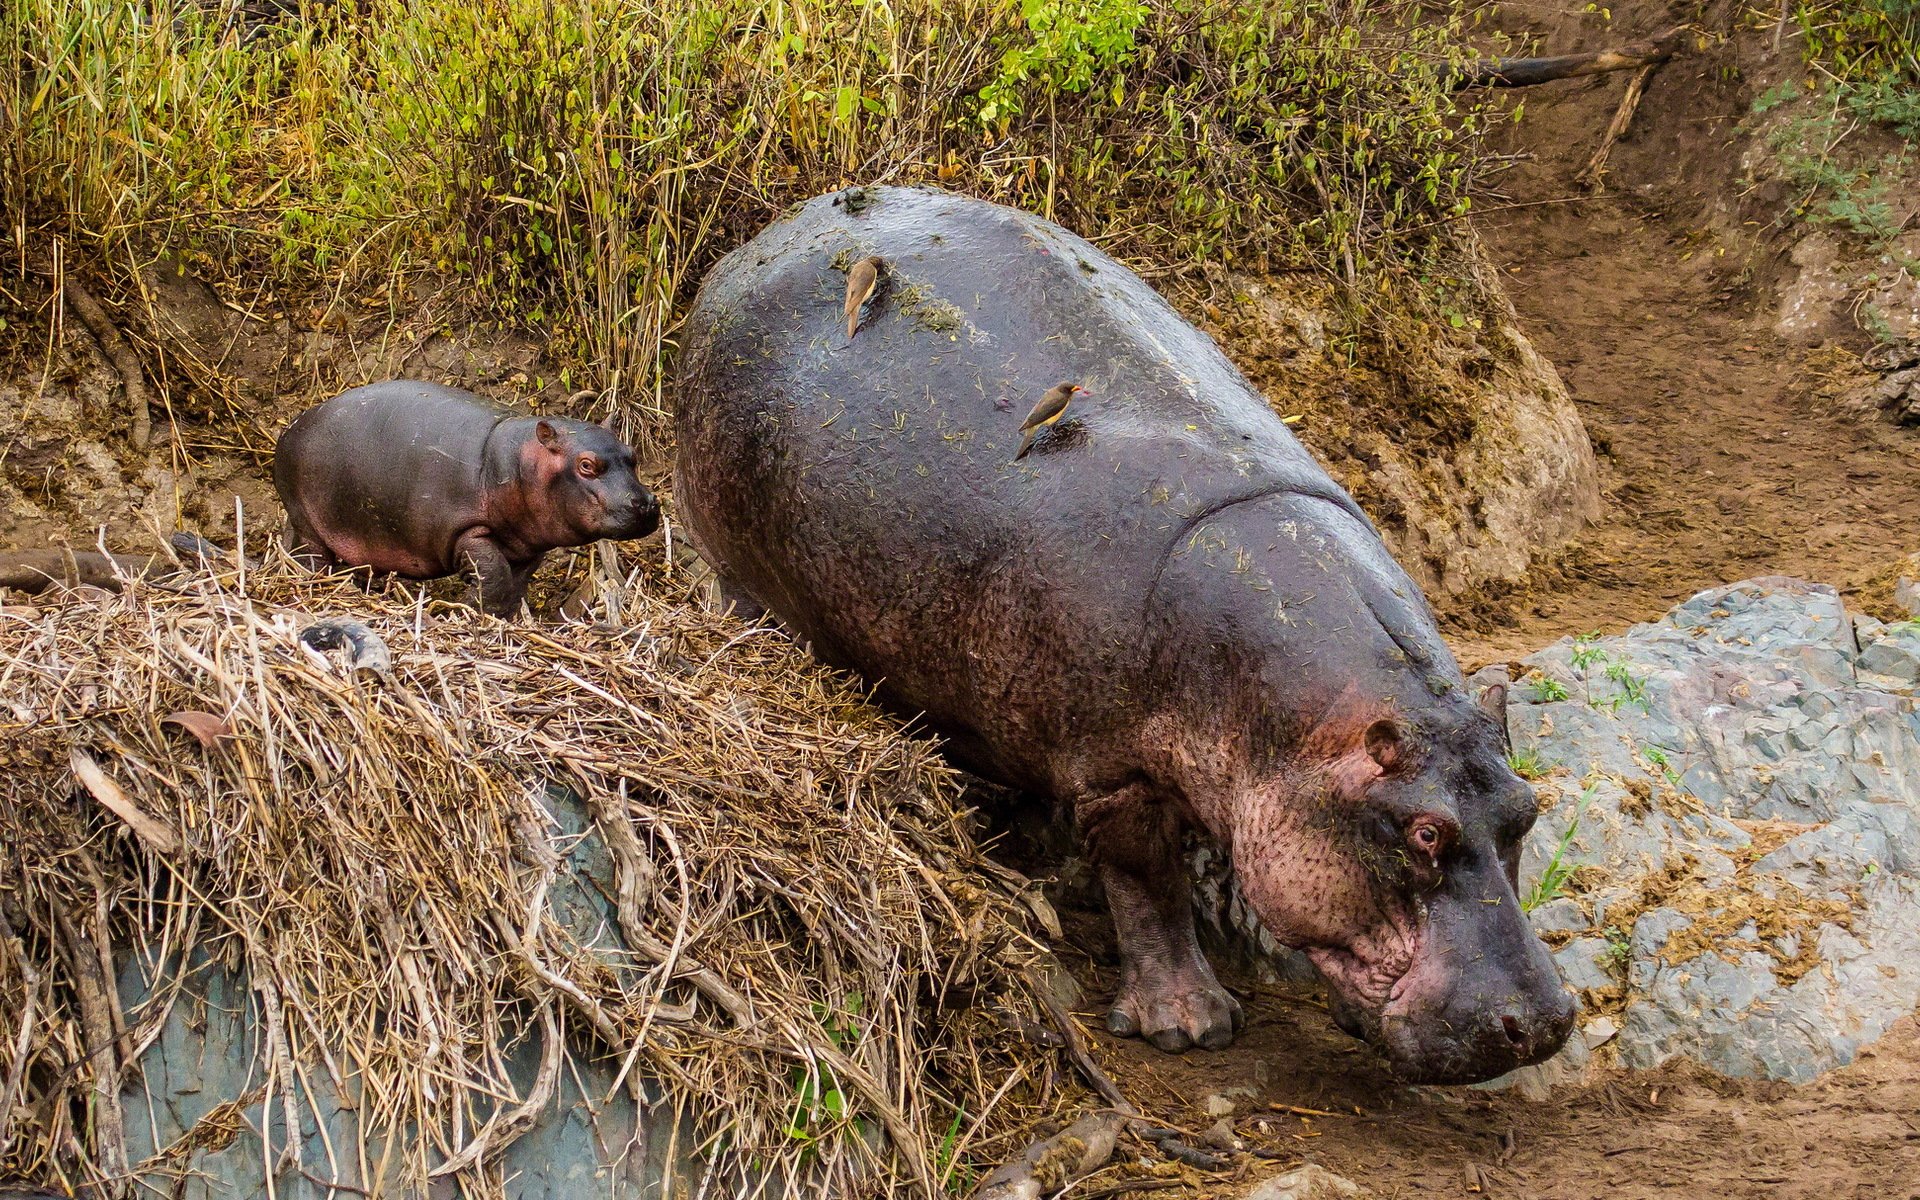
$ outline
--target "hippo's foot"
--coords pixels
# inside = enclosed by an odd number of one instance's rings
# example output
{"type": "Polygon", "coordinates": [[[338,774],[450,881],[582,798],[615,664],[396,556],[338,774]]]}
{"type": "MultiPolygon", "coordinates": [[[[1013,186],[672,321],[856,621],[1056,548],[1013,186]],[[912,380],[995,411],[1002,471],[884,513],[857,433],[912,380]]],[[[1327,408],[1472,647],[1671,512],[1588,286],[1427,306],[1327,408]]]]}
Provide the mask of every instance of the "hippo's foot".
{"type": "Polygon", "coordinates": [[[1171,804],[1142,781],[1080,803],[1075,808],[1089,856],[1098,861],[1114,922],[1122,968],[1120,989],[1106,1021],[1111,1032],[1123,1036],[1142,1036],[1162,1051],[1179,1052],[1196,1045],[1215,1050],[1228,1046],[1244,1020],[1241,1008],[1217,981],[1198,944],[1190,901],[1191,884],[1180,858],[1181,830],[1171,804]]]}
{"type": "Polygon", "coordinates": [[[1245,1021],[1242,1008],[1212,976],[1203,961],[1197,968],[1149,979],[1146,970],[1125,981],[1106,1018],[1109,1031],[1119,1036],[1141,1036],[1162,1051],[1176,1053],[1197,1046],[1211,1051],[1226,1048],[1245,1021]]]}

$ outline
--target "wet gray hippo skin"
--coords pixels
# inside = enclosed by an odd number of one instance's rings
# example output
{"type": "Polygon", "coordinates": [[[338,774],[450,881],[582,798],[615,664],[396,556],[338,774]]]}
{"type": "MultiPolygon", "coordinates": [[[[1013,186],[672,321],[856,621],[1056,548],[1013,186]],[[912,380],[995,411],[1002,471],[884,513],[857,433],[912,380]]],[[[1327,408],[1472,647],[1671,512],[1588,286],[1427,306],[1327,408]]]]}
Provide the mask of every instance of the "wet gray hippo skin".
{"type": "Polygon", "coordinates": [[[1129,271],[1059,226],[1006,208],[923,190],[876,189],[809,202],[723,261],[706,280],[687,328],[678,414],[677,501],[696,543],[726,579],[783,619],[823,657],[877,680],[888,703],[926,716],[959,761],[986,776],[1069,803],[1110,898],[1123,964],[1109,1026],[1169,1049],[1226,1046],[1242,1017],[1197,948],[1179,841],[1196,825],[1226,848],[1250,901],[1276,936],[1310,954],[1329,981],[1340,1025],[1376,1044],[1408,1079],[1481,1080],[1552,1054],[1572,1027],[1573,1001],[1521,912],[1515,890],[1519,840],[1535,819],[1534,794],[1506,765],[1500,726],[1471,699],[1425,603],[1351,499],[1330,480],[1223,355],[1129,271]],[[871,253],[886,260],[893,290],[851,342],[842,317],[846,264],[871,253]],[[1089,390],[1014,463],[1023,413],[1060,380],[1089,390]]]}
{"type": "Polygon", "coordinates": [[[658,502],[635,475],[632,450],[605,428],[580,421],[517,415],[468,392],[404,379],[354,388],[300,415],[279,438],[274,455],[274,483],[287,512],[300,554],[318,562],[425,580],[473,569],[481,608],[498,616],[517,612],[535,568],[549,549],[644,536],[659,525],[658,502]]]}

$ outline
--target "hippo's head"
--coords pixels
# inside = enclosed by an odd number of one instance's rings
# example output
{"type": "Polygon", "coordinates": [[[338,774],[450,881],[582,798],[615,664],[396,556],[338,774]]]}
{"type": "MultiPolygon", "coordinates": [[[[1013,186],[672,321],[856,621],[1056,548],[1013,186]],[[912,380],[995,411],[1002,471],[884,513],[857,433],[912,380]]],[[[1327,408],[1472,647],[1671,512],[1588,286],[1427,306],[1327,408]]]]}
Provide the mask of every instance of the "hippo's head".
{"type": "Polygon", "coordinates": [[[1526,921],[1516,891],[1521,842],[1537,816],[1535,793],[1507,765],[1500,727],[1478,705],[1459,700],[1434,706],[1416,718],[1387,714],[1340,724],[1346,731],[1323,743],[1308,791],[1276,803],[1256,798],[1235,821],[1234,864],[1250,902],[1277,938],[1306,952],[1329,983],[1334,1020],[1383,1051],[1400,1075],[1416,1082],[1442,1083],[1479,1081],[1546,1058],[1561,1046],[1573,1025],[1575,1006],[1549,954],[1526,921]]]}
{"type": "Polygon", "coordinates": [[[555,545],[582,544],[603,538],[618,540],[642,538],[659,525],[659,506],[653,494],[637,477],[632,449],[604,426],[574,420],[542,419],[534,429],[544,455],[539,471],[543,481],[547,523],[556,527],[555,545]]]}

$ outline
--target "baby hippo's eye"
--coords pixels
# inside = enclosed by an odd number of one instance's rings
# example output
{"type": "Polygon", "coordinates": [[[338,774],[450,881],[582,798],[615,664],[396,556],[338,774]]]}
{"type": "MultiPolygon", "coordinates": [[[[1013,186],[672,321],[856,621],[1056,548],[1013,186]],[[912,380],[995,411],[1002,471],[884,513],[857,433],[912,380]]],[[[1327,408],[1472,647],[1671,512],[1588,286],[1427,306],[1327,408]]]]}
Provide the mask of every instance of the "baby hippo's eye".
{"type": "Polygon", "coordinates": [[[577,473],[584,478],[593,478],[601,474],[604,468],[597,458],[591,455],[581,455],[577,462],[577,473]]]}

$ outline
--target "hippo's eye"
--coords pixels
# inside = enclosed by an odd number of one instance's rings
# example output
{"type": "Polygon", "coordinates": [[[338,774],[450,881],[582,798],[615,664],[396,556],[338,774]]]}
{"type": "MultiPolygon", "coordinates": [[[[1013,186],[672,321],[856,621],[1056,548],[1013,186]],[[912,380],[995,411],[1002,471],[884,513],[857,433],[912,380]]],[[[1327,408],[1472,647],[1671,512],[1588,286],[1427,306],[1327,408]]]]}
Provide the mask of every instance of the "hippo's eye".
{"type": "Polygon", "coordinates": [[[1415,850],[1430,861],[1436,862],[1454,840],[1454,827],[1447,818],[1435,814],[1423,813],[1412,819],[1407,828],[1407,838],[1415,850]]]}
{"type": "Polygon", "coordinates": [[[579,475],[584,478],[593,478],[602,473],[601,463],[594,457],[590,455],[582,455],[577,462],[577,470],[579,475]]]}

